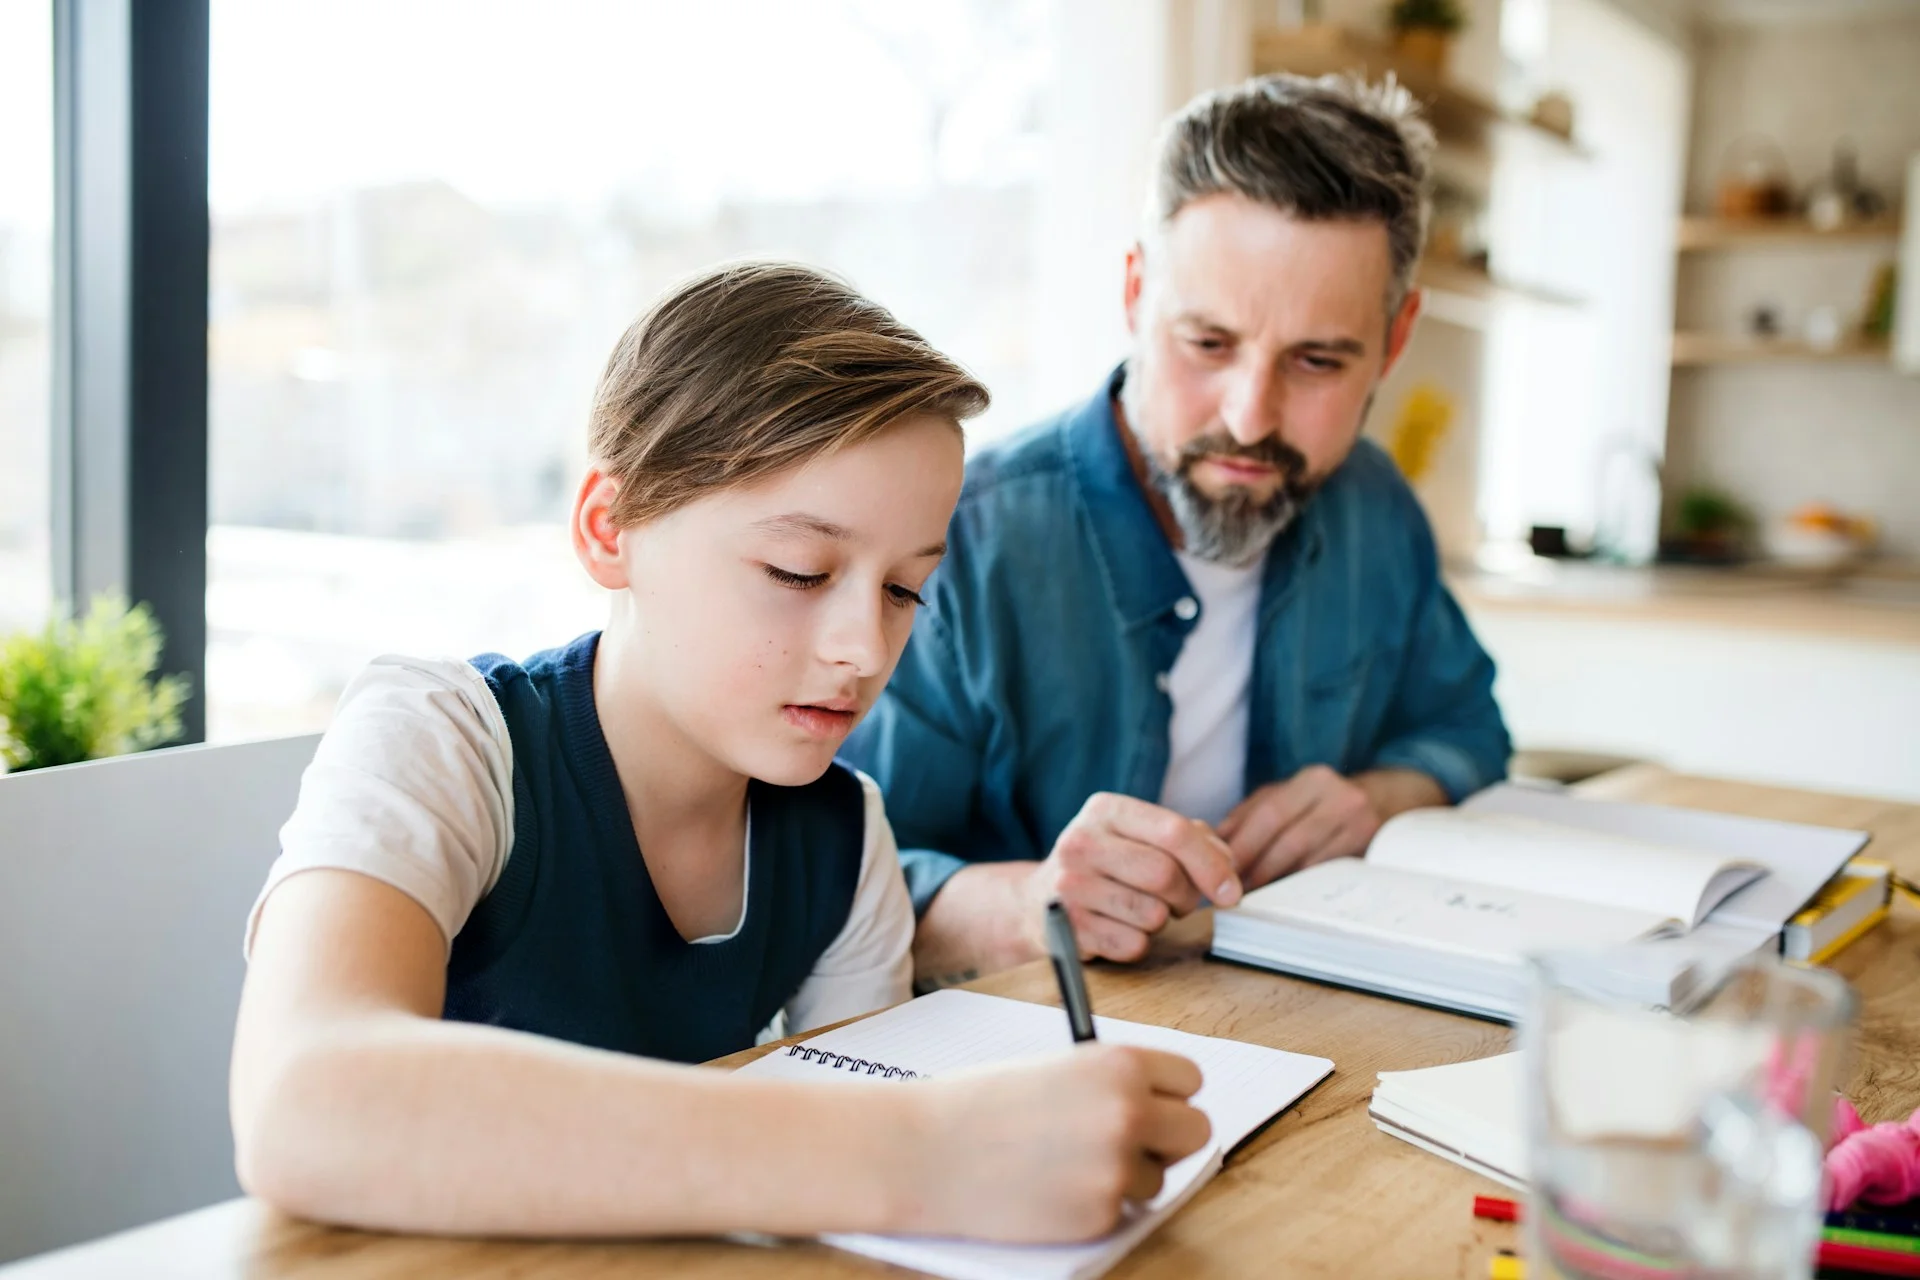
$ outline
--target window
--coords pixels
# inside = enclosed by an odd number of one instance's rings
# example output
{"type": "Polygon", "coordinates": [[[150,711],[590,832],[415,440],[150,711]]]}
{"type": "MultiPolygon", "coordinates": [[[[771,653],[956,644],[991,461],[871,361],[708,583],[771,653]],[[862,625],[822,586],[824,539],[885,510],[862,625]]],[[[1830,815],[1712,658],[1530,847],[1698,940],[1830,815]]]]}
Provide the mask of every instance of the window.
{"type": "Polygon", "coordinates": [[[378,651],[526,654],[600,624],[605,602],[575,565],[563,524],[584,456],[585,414],[598,371],[619,332],[660,288],[687,272],[732,256],[791,257],[838,270],[982,376],[997,397],[975,440],[1039,416],[1032,359],[1032,250],[1040,90],[1048,70],[1045,0],[658,5],[585,0],[543,5],[214,0],[212,44],[209,631],[209,739],[320,728],[352,670],[378,651]]]}
{"type": "Polygon", "coordinates": [[[50,430],[53,174],[52,6],[44,0],[0,0],[0,176],[0,316],[0,632],[35,625],[45,617],[51,599],[50,534],[50,430]]]}

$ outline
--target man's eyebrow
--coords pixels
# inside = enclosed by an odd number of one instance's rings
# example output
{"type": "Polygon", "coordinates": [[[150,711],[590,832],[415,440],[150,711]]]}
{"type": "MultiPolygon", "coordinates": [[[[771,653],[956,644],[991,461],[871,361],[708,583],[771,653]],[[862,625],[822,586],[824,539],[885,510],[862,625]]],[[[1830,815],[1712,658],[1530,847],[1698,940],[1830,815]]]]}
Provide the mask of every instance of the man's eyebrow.
{"type": "Polygon", "coordinates": [[[1311,339],[1296,344],[1295,349],[1300,351],[1345,354],[1360,356],[1365,355],[1367,350],[1366,344],[1359,339],[1349,338],[1311,339]]]}
{"type": "MultiPolygon", "coordinates": [[[[823,518],[802,513],[788,513],[757,520],[752,528],[779,536],[818,536],[834,541],[850,541],[854,536],[851,530],[823,518]]],[[[947,543],[942,541],[930,545],[914,553],[914,559],[942,557],[947,551],[947,543]]]]}
{"type": "MultiPolygon", "coordinates": [[[[1366,344],[1358,339],[1349,337],[1309,339],[1294,344],[1290,349],[1297,352],[1336,354],[1362,356],[1366,354],[1366,344]]],[[[1201,329],[1223,334],[1235,333],[1231,328],[1197,311],[1178,313],[1173,322],[1176,326],[1201,329]]]]}

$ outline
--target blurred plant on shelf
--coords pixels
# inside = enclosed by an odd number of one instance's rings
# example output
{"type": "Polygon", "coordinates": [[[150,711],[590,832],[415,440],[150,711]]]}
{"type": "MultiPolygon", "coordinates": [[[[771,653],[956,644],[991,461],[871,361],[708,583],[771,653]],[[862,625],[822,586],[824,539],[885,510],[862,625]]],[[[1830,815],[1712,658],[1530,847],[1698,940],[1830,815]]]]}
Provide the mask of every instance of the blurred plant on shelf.
{"type": "Polygon", "coordinates": [[[56,613],[39,631],[22,632],[0,639],[0,770],[17,772],[135,752],[165,744],[183,733],[179,712],[188,695],[188,681],[179,675],[155,678],[163,645],[163,633],[147,607],[107,595],[96,597],[85,617],[76,619],[56,613]]]}
{"type": "Polygon", "coordinates": [[[1394,0],[1388,11],[1388,21],[1394,33],[1395,50],[1399,55],[1438,74],[1444,73],[1452,39],[1466,24],[1466,12],[1458,0],[1394,0]]]}
{"type": "Polygon", "coordinates": [[[1448,34],[1455,34],[1466,25],[1465,10],[1458,0],[1394,0],[1389,13],[1389,22],[1396,31],[1420,29],[1439,31],[1448,34]]]}
{"type": "Polygon", "coordinates": [[[1746,506],[1725,491],[1710,485],[1695,485],[1682,492],[1675,509],[1673,535],[1662,549],[1665,558],[1704,563],[1735,563],[1745,558],[1756,520],[1746,506]]]}
{"type": "Polygon", "coordinates": [[[1868,303],[1862,323],[1863,334],[1869,338],[1884,339],[1892,335],[1898,285],[1898,272],[1896,264],[1889,262],[1880,267],[1870,288],[1868,303]]]}

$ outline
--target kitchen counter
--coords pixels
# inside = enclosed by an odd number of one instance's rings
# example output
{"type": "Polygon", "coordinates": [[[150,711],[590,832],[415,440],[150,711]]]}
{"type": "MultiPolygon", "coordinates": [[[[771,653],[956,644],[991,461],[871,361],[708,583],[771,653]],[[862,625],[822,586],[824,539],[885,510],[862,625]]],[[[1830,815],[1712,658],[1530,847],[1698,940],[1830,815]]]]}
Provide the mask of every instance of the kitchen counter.
{"type": "Polygon", "coordinates": [[[1448,583],[1468,613],[1498,610],[1600,615],[1613,619],[1750,629],[1920,648],[1920,569],[1907,562],[1869,567],[1838,580],[1769,570],[1664,566],[1640,568],[1540,560],[1506,573],[1466,568],[1448,573],[1448,583]]]}

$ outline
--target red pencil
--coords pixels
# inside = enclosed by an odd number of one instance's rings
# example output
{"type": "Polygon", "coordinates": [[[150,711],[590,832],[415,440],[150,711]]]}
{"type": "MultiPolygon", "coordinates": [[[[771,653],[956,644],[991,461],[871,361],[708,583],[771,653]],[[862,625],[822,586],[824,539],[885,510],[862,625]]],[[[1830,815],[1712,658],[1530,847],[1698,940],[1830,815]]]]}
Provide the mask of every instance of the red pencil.
{"type": "Polygon", "coordinates": [[[1496,1197],[1476,1195],[1474,1199],[1474,1216],[1485,1219],[1507,1222],[1518,1222],[1520,1215],[1520,1205],[1512,1200],[1496,1197]]]}
{"type": "Polygon", "coordinates": [[[1920,1277],[1920,1254],[1893,1251],[1840,1243],[1823,1241],[1819,1247],[1817,1261],[1819,1266],[1878,1275],[1905,1277],[1920,1277]]]}

